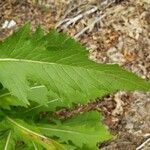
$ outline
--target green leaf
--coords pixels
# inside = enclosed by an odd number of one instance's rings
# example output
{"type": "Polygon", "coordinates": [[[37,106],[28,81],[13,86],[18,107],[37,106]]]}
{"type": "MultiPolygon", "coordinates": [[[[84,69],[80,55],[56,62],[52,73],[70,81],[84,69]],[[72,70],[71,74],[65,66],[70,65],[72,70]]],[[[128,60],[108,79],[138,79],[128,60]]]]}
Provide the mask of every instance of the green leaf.
{"type": "MultiPolygon", "coordinates": [[[[4,133],[6,134],[0,136],[0,149],[3,150],[11,150],[9,149],[14,150],[15,146],[15,140],[10,139],[12,138],[12,132],[11,131],[7,131],[7,132],[8,133],[4,133]]],[[[2,134],[1,132],[6,132],[6,131],[1,131],[0,132],[2,134]]]]}
{"type": "Polygon", "coordinates": [[[46,35],[44,35],[42,29],[39,27],[35,33],[31,34],[29,24],[27,24],[24,26],[15,33],[0,44],[0,81],[4,88],[8,89],[12,95],[18,98],[17,102],[18,105],[27,106],[29,103],[28,99],[38,102],[39,104],[43,104],[47,102],[47,100],[60,99],[66,106],[70,106],[73,103],[85,103],[91,99],[110,93],[115,92],[118,90],[131,90],[150,91],[150,84],[136,76],[122,69],[116,65],[110,65],[98,64],[89,60],[88,57],[88,51],[78,43],[69,37],[64,34],[60,34],[53,30],[52,30],[46,35]],[[48,92],[41,94],[30,99],[31,88],[37,86],[44,86],[48,92]]]}
{"type": "Polygon", "coordinates": [[[89,112],[81,114],[80,114],[61,123],[57,121],[56,124],[57,125],[45,125],[45,127],[42,123],[42,125],[37,128],[39,128],[41,132],[50,137],[56,136],[62,142],[69,143],[70,140],[76,147],[82,148],[86,145],[89,149],[93,150],[97,150],[98,149],[96,145],[97,142],[102,142],[111,138],[113,137],[107,132],[106,127],[99,122],[99,118],[100,118],[99,114],[100,113],[92,111],[94,112],[89,112]]]}
{"type": "MultiPolygon", "coordinates": [[[[0,90],[0,106],[1,108],[10,110],[10,106],[20,106],[20,103],[18,103],[19,99],[11,94],[9,91],[3,88],[3,89],[0,90]]],[[[32,86],[28,92],[28,96],[29,100],[31,99],[35,101],[35,103],[38,98],[44,99],[48,98],[45,96],[49,93],[48,92],[45,86],[34,86],[33,88],[32,86]]],[[[47,106],[46,102],[44,101],[43,100],[40,105],[44,107],[47,106]],[[42,103],[43,102],[43,105],[42,103]]]]}
{"type": "Polygon", "coordinates": [[[32,150],[38,148],[39,150],[43,150],[43,148],[46,148],[48,150],[66,150],[64,147],[55,141],[41,134],[38,130],[38,128],[32,125],[29,125],[22,121],[23,120],[18,120],[10,118],[11,117],[6,117],[0,124],[1,129],[0,130],[0,149],[3,150],[15,150],[15,146],[18,149],[30,149],[32,150]],[[23,141],[22,145],[20,147],[16,145],[19,141],[23,141]]]}
{"type": "Polygon", "coordinates": [[[41,112],[52,112],[56,110],[56,108],[60,108],[65,107],[65,104],[59,99],[53,99],[55,100],[51,100],[46,103],[46,105],[44,105],[30,104],[32,105],[27,108],[22,108],[22,107],[17,110],[17,112],[20,111],[20,115],[26,117],[24,118],[29,117],[30,117],[30,118],[35,116],[36,115],[37,115],[41,112]]]}

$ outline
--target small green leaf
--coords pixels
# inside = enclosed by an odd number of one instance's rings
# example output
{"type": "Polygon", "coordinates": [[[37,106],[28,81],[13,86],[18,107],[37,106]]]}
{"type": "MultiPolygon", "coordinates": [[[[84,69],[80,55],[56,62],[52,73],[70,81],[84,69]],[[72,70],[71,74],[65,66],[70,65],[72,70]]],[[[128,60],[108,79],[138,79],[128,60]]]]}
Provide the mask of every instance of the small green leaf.
{"type": "Polygon", "coordinates": [[[65,149],[62,145],[51,139],[39,133],[38,128],[32,125],[29,125],[24,122],[21,120],[16,120],[9,117],[5,117],[7,118],[1,122],[0,125],[1,129],[0,133],[0,140],[1,144],[0,145],[0,149],[8,150],[13,149],[15,149],[15,144],[16,146],[17,141],[22,140],[28,147],[32,147],[34,150],[36,146],[41,145],[41,150],[44,148],[45,148],[48,150],[65,150],[65,149]],[[34,145],[33,143],[34,141],[34,145]]]}
{"type": "Polygon", "coordinates": [[[89,149],[93,150],[97,150],[98,149],[96,145],[97,142],[102,142],[111,138],[113,138],[112,137],[107,130],[105,126],[101,124],[99,119],[100,117],[98,112],[88,112],[86,113],[80,114],[61,123],[57,122],[56,125],[45,125],[45,127],[42,123],[42,125],[37,128],[39,128],[41,132],[50,137],[56,136],[57,137],[58,137],[61,142],[64,142],[69,143],[70,140],[76,147],[78,147],[83,148],[85,144],[89,149]]]}
{"type": "MultiPolygon", "coordinates": [[[[28,96],[29,100],[31,99],[38,102],[37,100],[40,99],[42,100],[40,105],[44,107],[45,106],[47,106],[46,102],[47,104],[48,102],[46,101],[47,99],[48,92],[46,87],[41,85],[42,86],[37,86],[39,85],[35,86],[34,86],[30,88],[28,92],[28,96]]],[[[0,92],[0,106],[1,108],[10,110],[10,106],[20,106],[20,103],[17,102],[19,101],[17,97],[13,96],[9,91],[5,89],[1,89],[0,92]]]]}

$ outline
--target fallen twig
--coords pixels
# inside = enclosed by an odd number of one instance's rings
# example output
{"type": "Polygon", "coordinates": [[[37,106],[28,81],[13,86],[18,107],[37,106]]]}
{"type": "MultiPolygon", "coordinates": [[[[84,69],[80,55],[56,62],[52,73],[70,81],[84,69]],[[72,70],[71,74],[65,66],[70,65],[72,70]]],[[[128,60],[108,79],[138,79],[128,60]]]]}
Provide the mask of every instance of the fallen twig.
{"type": "Polygon", "coordinates": [[[66,13],[61,17],[60,21],[56,25],[55,27],[56,29],[64,23],[70,20],[69,18],[66,18],[68,14],[69,14],[80,6],[75,6],[76,7],[70,8],[66,11],[66,13]],[[66,18],[66,19],[65,18],[66,18]]]}
{"type": "Polygon", "coordinates": [[[84,17],[84,16],[89,15],[97,11],[98,9],[98,7],[94,6],[96,7],[94,7],[91,9],[83,13],[78,15],[75,17],[71,19],[69,19],[71,20],[67,22],[64,26],[64,28],[67,28],[69,25],[74,24],[79,20],[84,17]]]}
{"type": "Polygon", "coordinates": [[[95,24],[101,21],[106,15],[103,15],[101,16],[94,21],[94,22],[83,29],[79,32],[80,33],[75,34],[74,38],[76,39],[80,37],[82,34],[83,36],[83,32],[84,34],[87,30],[91,29],[92,30],[94,28],[95,24]]]}
{"type": "MultiPolygon", "coordinates": [[[[91,29],[91,32],[95,25],[96,24],[101,21],[106,16],[106,14],[103,15],[96,19],[94,22],[93,22],[92,23],[80,31],[79,33],[75,34],[74,38],[76,38],[76,39],[79,38],[82,34],[85,33],[87,30],[91,29]]],[[[102,5],[106,5],[104,8],[100,11],[100,15],[102,14],[104,10],[114,3],[115,3],[115,0],[112,1],[108,3],[108,0],[105,2],[105,4],[102,5]],[[106,4],[107,4],[107,5],[106,4]]]]}
{"type": "MultiPolygon", "coordinates": [[[[66,12],[60,19],[60,21],[56,24],[55,28],[57,29],[63,24],[70,20],[72,18],[66,18],[69,14],[78,8],[86,4],[84,3],[82,3],[78,5],[73,7],[71,5],[66,12]]],[[[78,11],[78,13],[79,13],[79,12],[78,11]]]]}
{"type": "Polygon", "coordinates": [[[148,139],[141,144],[141,145],[136,148],[136,150],[141,150],[149,141],[150,143],[150,138],[148,138],[148,139]]]}
{"type": "Polygon", "coordinates": [[[68,10],[61,19],[56,25],[55,27],[58,31],[61,26],[63,28],[61,29],[66,29],[72,24],[74,24],[81,19],[86,16],[94,13],[99,10],[100,10],[99,15],[99,17],[96,17],[96,21],[95,19],[91,24],[87,26],[83,29],[74,35],[74,38],[78,38],[82,35],[88,30],[92,31],[93,27],[94,29],[95,24],[96,24],[102,20],[106,15],[104,14],[104,10],[106,9],[116,2],[116,0],[105,0],[105,1],[101,3],[101,7],[96,6],[92,6],[92,8],[91,9],[86,11],[82,13],[81,12],[83,11],[79,11],[76,15],[71,18],[67,18],[67,14],[68,15],[74,10],[78,8],[84,4],[82,4],[72,8],[69,8],[68,10]]]}

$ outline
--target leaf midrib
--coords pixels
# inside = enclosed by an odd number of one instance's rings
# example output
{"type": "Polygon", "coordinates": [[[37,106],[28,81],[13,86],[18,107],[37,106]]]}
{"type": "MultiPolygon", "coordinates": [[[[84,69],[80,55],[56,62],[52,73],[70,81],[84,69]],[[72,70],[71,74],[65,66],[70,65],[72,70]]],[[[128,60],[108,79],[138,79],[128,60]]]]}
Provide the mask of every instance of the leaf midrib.
{"type": "Polygon", "coordinates": [[[48,127],[50,128],[42,127],[38,127],[39,129],[44,130],[54,131],[67,133],[72,134],[82,135],[89,136],[89,135],[92,136],[99,136],[96,134],[92,134],[92,135],[88,133],[80,132],[75,131],[66,129],[67,130],[61,129],[52,128],[48,127]]]}
{"type": "MultiPolygon", "coordinates": [[[[39,137],[41,139],[45,139],[40,141],[44,142],[45,146],[48,150],[56,150],[56,146],[59,145],[60,147],[60,144],[56,143],[54,140],[50,139],[45,136],[41,134],[31,130],[22,125],[12,118],[11,118],[8,116],[6,116],[6,120],[8,120],[10,122],[20,130],[20,132],[24,131],[28,133],[30,134],[28,135],[33,135],[39,137]],[[48,141],[48,143],[46,142],[44,141],[48,141]],[[56,144],[58,145],[55,145],[56,144]]],[[[62,150],[66,150],[62,147],[61,146],[62,150]]]]}
{"type": "Polygon", "coordinates": [[[32,63],[44,64],[48,64],[46,65],[51,64],[55,64],[57,63],[50,62],[46,62],[34,60],[22,59],[8,58],[0,58],[0,62],[19,62],[32,63]]]}
{"type": "Polygon", "coordinates": [[[11,131],[9,131],[6,142],[4,148],[4,150],[8,150],[7,149],[9,145],[9,143],[11,136],[11,131]]]}
{"type": "MultiPolygon", "coordinates": [[[[38,64],[53,65],[57,65],[70,66],[76,68],[80,68],[84,69],[83,68],[87,70],[91,70],[100,72],[102,75],[103,71],[105,75],[107,70],[108,71],[110,69],[102,70],[98,70],[94,68],[95,69],[91,68],[90,69],[85,67],[86,66],[79,67],[81,66],[76,66],[69,64],[62,64],[54,62],[47,62],[34,60],[22,59],[8,58],[0,58],[0,62],[17,62],[32,63],[38,64]]],[[[125,81],[129,82],[139,87],[143,88],[143,87],[143,86],[140,85],[135,83],[134,81],[126,79],[127,78],[119,77],[119,79],[121,79],[125,81]]],[[[118,77],[113,74],[107,72],[108,75],[114,78],[115,78],[118,77]]],[[[145,87],[144,85],[144,87],[144,89],[145,87]]]]}

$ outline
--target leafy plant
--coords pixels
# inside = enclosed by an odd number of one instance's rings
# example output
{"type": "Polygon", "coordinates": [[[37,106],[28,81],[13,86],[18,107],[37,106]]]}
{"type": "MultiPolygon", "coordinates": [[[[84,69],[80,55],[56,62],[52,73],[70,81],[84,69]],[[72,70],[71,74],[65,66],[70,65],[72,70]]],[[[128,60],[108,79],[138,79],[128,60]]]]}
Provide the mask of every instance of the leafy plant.
{"type": "Polygon", "coordinates": [[[84,104],[97,97],[101,97],[107,94],[121,90],[134,91],[132,90],[146,91],[150,91],[150,84],[133,74],[120,68],[119,66],[115,65],[98,64],[88,59],[88,51],[78,43],[66,35],[58,33],[52,29],[46,36],[40,27],[33,33],[30,32],[30,25],[27,24],[12,35],[0,43],[0,123],[0,149],[7,150],[11,150],[15,149],[20,150],[25,149],[30,150],[40,150],[44,149],[53,150],[94,150],[99,149],[95,146],[97,142],[102,142],[113,137],[112,136],[103,124],[99,122],[100,114],[94,111],[82,113],[65,120],[60,120],[53,115],[53,112],[60,108],[67,107],[71,107],[76,103],[80,103],[84,104]],[[39,117],[45,112],[49,112],[49,118],[39,117]]]}

